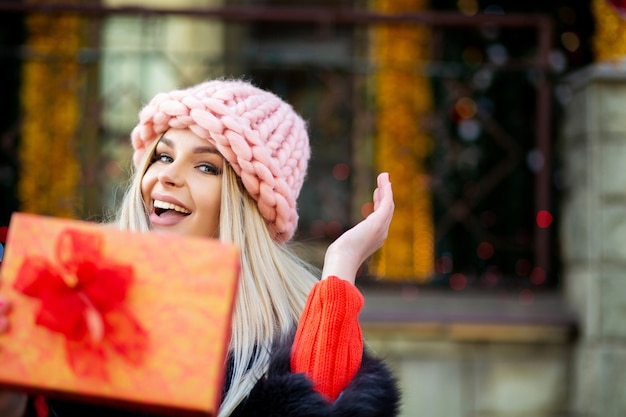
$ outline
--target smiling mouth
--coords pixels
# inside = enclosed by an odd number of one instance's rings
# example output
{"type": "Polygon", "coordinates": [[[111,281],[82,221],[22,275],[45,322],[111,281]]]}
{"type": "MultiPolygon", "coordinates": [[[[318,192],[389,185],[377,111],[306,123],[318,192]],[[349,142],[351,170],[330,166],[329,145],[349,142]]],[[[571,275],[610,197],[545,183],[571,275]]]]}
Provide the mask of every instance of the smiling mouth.
{"type": "Polygon", "coordinates": [[[154,200],[153,204],[155,213],[157,216],[161,216],[163,213],[170,212],[174,212],[183,215],[187,216],[187,215],[191,214],[191,211],[185,208],[172,203],[165,202],[160,200],[154,200]]]}

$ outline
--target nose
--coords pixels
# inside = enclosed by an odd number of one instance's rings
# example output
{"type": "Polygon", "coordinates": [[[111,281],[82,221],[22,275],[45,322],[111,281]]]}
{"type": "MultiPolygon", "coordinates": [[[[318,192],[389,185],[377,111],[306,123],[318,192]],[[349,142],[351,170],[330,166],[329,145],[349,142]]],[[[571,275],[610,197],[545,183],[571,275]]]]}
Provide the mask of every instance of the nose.
{"type": "Polygon", "coordinates": [[[183,183],[183,178],[178,165],[175,161],[163,167],[163,168],[159,173],[157,177],[159,182],[165,185],[174,186],[181,186],[183,183]]]}

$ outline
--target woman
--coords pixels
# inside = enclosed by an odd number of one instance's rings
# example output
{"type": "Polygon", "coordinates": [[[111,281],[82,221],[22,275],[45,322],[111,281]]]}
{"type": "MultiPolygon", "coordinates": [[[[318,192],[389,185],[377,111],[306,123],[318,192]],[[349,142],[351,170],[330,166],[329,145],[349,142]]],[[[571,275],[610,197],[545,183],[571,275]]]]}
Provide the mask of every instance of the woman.
{"type": "MultiPolygon", "coordinates": [[[[327,250],[322,275],[294,254],[287,245],[297,227],[296,201],[304,180],[310,152],[305,123],[289,105],[273,94],[239,80],[213,80],[187,89],[157,94],[139,114],[139,123],[131,135],[136,173],[123,202],[116,222],[123,229],[213,237],[236,244],[242,251],[240,285],[234,310],[226,382],[219,416],[389,416],[397,414],[398,394],[394,379],[384,364],[364,351],[357,317],[364,300],[354,285],[357,269],[385,240],[393,212],[393,199],[388,174],[380,174],[374,196],[374,212],[331,244],[327,250]]],[[[73,415],[140,415],[50,400],[40,413],[62,417],[73,415]]]]}

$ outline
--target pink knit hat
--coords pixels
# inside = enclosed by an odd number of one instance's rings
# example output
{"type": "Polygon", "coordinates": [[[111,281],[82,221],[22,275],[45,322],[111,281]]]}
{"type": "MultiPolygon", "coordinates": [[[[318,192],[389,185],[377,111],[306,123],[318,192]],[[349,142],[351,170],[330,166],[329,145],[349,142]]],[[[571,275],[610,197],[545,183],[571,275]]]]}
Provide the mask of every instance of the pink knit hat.
{"type": "Polygon", "coordinates": [[[275,95],[243,81],[234,80],[230,81],[213,80],[186,89],[157,94],[139,113],[139,123],[130,134],[134,152],[133,159],[135,167],[139,167],[150,144],[170,128],[182,129],[187,128],[214,145],[241,178],[246,189],[257,202],[260,211],[275,241],[284,242],[292,238],[298,222],[296,202],[304,180],[310,155],[309,141],[305,123],[292,107],[275,95]]]}

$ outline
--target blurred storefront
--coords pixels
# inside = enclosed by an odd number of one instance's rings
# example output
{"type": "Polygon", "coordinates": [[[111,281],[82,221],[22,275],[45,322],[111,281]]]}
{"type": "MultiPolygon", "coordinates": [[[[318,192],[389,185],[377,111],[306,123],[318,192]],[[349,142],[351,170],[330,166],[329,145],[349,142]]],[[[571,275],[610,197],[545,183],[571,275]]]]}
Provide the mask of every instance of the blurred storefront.
{"type": "Polygon", "coordinates": [[[6,224],[15,210],[100,221],[111,215],[131,165],[128,138],[142,104],[155,93],[217,77],[244,77],[283,96],[308,120],[313,151],[310,172],[299,203],[302,214],[297,240],[314,263],[320,263],[325,246],[369,211],[368,203],[376,171],[390,171],[397,207],[388,243],[363,269],[358,282],[367,300],[361,319],[368,343],[392,363],[404,392],[403,416],[470,417],[626,416],[626,403],[619,394],[625,378],[618,370],[626,367],[626,292],[620,284],[626,236],[626,171],[621,170],[624,152],[626,83],[624,7],[617,1],[507,3],[472,0],[430,2],[417,0],[325,1],[238,1],[188,0],[176,2],[149,0],[0,2],[0,57],[3,61],[0,178],[3,194],[0,222],[6,224]]]}

